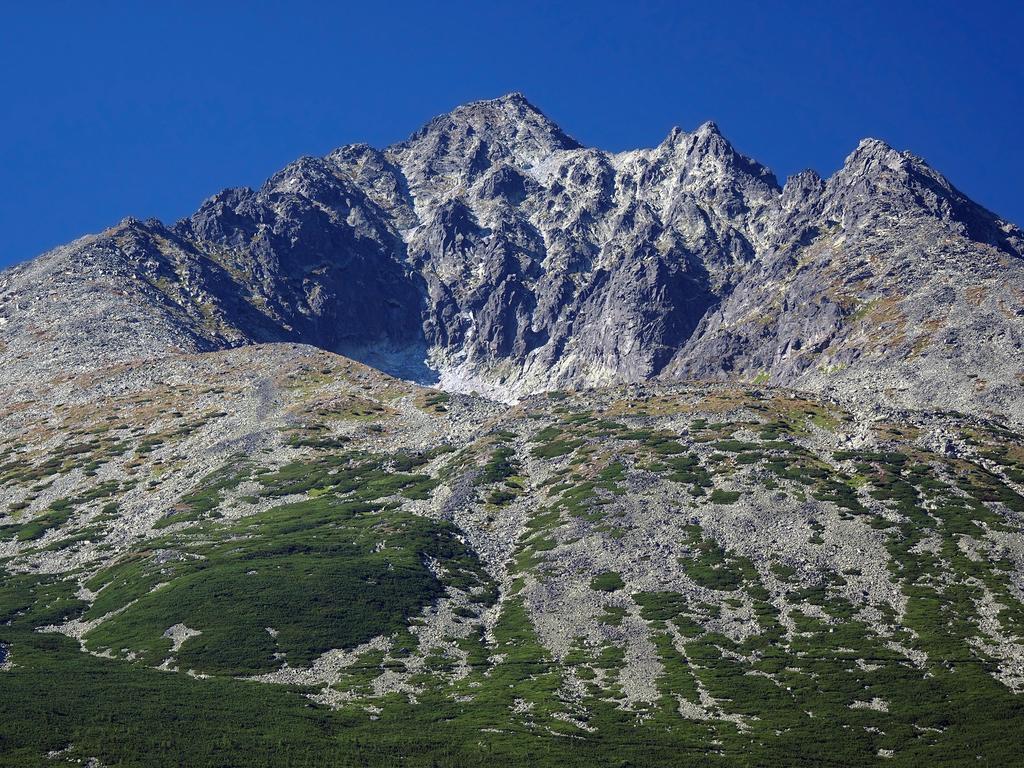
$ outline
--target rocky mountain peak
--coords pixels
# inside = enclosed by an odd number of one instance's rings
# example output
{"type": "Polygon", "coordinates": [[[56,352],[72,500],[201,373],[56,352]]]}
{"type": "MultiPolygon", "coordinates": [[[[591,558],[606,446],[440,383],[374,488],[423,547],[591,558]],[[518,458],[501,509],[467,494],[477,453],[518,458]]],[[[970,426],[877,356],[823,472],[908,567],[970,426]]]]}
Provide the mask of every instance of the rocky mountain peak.
{"type": "Polygon", "coordinates": [[[520,94],[513,93],[500,98],[473,102],[433,119],[404,142],[395,145],[386,151],[389,160],[402,167],[414,189],[419,185],[419,180],[427,176],[443,176],[450,179],[475,180],[491,167],[502,162],[521,168],[531,168],[560,150],[578,149],[582,146],[520,94]]]}
{"type": "Polygon", "coordinates": [[[833,186],[844,184],[855,184],[861,179],[868,179],[880,189],[887,185],[893,186],[905,184],[915,175],[923,175],[935,178],[945,185],[950,186],[948,182],[922,159],[909,152],[896,150],[885,141],[874,138],[865,138],[859,142],[857,147],[845,158],[843,166],[830,180],[833,186]]]}
{"type": "Polygon", "coordinates": [[[898,156],[902,154],[893,148],[884,140],[872,137],[865,137],[858,142],[858,146],[855,149],[846,159],[846,164],[849,164],[858,159],[867,158],[886,158],[894,155],[898,156]]]}
{"type": "Polygon", "coordinates": [[[782,190],[771,170],[738,151],[713,121],[707,121],[690,133],[674,128],[658,149],[672,157],[672,162],[682,167],[686,174],[704,177],[714,176],[741,177],[764,187],[765,194],[777,193],[782,190]]]}
{"type": "Polygon", "coordinates": [[[708,135],[722,135],[721,131],[717,123],[712,120],[707,120],[700,125],[696,131],[697,134],[708,135]]]}
{"type": "Polygon", "coordinates": [[[923,159],[909,152],[895,150],[882,140],[869,138],[863,140],[826,185],[824,214],[849,226],[876,227],[880,219],[891,221],[927,220],[939,222],[948,228],[976,242],[994,246],[1010,255],[1021,257],[1024,253],[1024,236],[1016,226],[1011,225],[970,199],[923,159]]]}
{"type": "Polygon", "coordinates": [[[824,190],[825,182],[814,169],[806,169],[789,177],[784,185],[782,193],[782,203],[784,207],[790,207],[804,203],[819,196],[824,190]]]}
{"type": "Polygon", "coordinates": [[[25,358],[46,337],[52,361],[73,357],[73,365],[258,342],[297,341],[348,354],[392,372],[508,400],[545,389],[681,378],[757,379],[883,402],[941,402],[964,411],[988,406],[1007,414],[1023,409],[1019,375],[1024,336],[1019,308],[1024,291],[1024,238],[1019,230],[973,202],[924,161],[876,139],[865,139],[827,182],[812,170],[797,173],[781,188],[771,170],[738,151],[713,121],[688,132],[675,127],[657,147],[614,154],[581,146],[520,93],[464,105],[433,119],[406,141],[384,149],[353,143],[321,157],[301,157],[256,189],[224,189],[173,228],[133,222],[72,244],[3,274],[0,350],[25,358]],[[935,376],[915,375],[916,356],[931,361],[935,376]]]}

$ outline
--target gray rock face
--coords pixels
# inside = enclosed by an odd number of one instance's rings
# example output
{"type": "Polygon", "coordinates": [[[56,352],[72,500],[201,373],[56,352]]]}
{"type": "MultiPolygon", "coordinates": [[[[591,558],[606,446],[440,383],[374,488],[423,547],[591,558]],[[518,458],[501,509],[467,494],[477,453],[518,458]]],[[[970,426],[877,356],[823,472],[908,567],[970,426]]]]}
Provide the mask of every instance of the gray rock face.
{"type": "Polygon", "coordinates": [[[711,122],[690,133],[676,129],[656,148],[613,154],[581,146],[517,93],[498,99],[473,103],[433,120],[406,141],[380,151],[365,145],[344,146],[322,158],[301,158],[257,189],[225,190],[175,226],[129,220],[0,274],[0,344],[9,378],[40,364],[84,368],[103,362],[260,342],[300,341],[353,356],[390,371],[509,399],[545,389],[684,378],[728,378],[801,387],[871,404],[981,411],[1021,420],[1024,323],[1024,233],[972,202],[920,159],[866,139],[830,180],[805,171],[780,187],[771,171],[737,152],[711,122]]]}

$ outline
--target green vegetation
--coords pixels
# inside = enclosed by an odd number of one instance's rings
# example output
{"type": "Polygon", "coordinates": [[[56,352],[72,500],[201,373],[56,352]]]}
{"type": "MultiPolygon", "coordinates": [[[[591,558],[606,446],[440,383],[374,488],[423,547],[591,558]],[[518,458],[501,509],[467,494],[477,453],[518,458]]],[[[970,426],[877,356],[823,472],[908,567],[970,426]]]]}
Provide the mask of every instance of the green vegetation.
{"type": "MultiPolygon", "coordinates": [[[[973,426],[966,437],[986,462],[930,454],[912,440],[895,437],[877,451],[823,451],[821,430],[839,429],[846,417],[802,400],[749,392],[720,397],[711,418],[693,418],[668,396],[581,411],[578,397],[558,394],[527,416],[546,426],[527,438],[532,458],[552,461],[536,483],[522,474],[531,461],[514,449],[517,434],[493,428],[434,474],[432,461],[452,448],[378,455],[311,422],[286,433],[292,461],[262,469],[257,457],[237,458],[195,484],[153,534],[111,561],[95,559],[62,576],[23,572],[21,561],[0,574],[0,643],[14,664],[0,673],[0,764],[13,766],[48,765],[47,752],[65,750],[58,760],[99,759],[104,765],[578,766],[1019,765],[1015,734],[1024,720],[1022,699],[993,677],[1003,662],[980,641],[993,625],[1008,639],[1024,639],[1024,609],[1018,597],[1015,565],[999,543],[1020,534],[1021,439],[998,425],[973,426]],[[475,512],[498,534],[510,519],[525,526],[506,564],[514,577],[501,594],[454,525],[434,518],[430,500],[439,481],[457,482],[461,473],[478,488],[475,512]],[[805,501],[791,529],[820,547],[770,553],[756,564],[728,545],[718,526],[744,516],[751,482],[772,489],[749,497],[805,501]],[[623,570],[653,590],[630,595],[619,571],[594,572],[572,547],[582,539],[611,551],[637,546],[632,528],[647,497],[628,494],[665,479],[668,503],[655,512],[680,561],[665,564],[661,547],[640,550],[623,570]],[[589,584],[599,630],[566,638],[564,657],[556,658],[533,626],[538,597],[581,594],[589,584]],[[337,710],[318,704],[323,688],[248,683],[240,677],[310,664],[327,649],[351,648],[384,637],[342,670],[332,686],[337,710]],[[843,526],[865,528],[878,552],[884,546],[902,614],[869,592],[870,560],[829,567],[837,516],[843,526]],[[433,647],[423,609],[454,594],[454,635],[433,647]],[[83,639],[92,656],[68,638],[35,630],[73,619],[101,620],[83,639]],[[637,654],[650,664],[651,701],[634,699],[637,654]],[[404,675],[402,692],[378,693],[380,675],[404,675]],[[195,630],[175,649],[166,631],[177,624],[195,630]],[[243,481],[257,489],[236,509],[230,500],[243,481]]],[[[95,482],[31,516],[44,502],[20,491],[2,537],[32,557],[75,545],[117,520],[126,484],[95,482]]],[[[18,465],[16,448],[0,455],[4,481],[45,490],[51,476],[73,464],[84,472],[108,443],[84,436],[37,477],[43,459],[18,465]]],[[[173,432],[152,429],[124,452],[173,464],[173,432]]],[[[447,401],[426,396],[421,407],[437,411],[447,401]]]]}
{"type": "Polygon", "coordinates": [[[742,494],[736,491],[727,491],[715,488],[712,492],[710,498],[711,503],[718,504],[732,504],[739,500],[742,494]]]}
{"type": "Polygon", "coordinates": [[[69,501],[63,500],[50,505],[47,511],[22,525],[13,525],[0,527],[0,538],[6,538],[13,533],[18,541],[31,541],[41,538],[49,531],[60,527],[71,518],[73,508],[69,501]]]}
{"type": "Polygon", "coordinates": [[[607,592],[613,592],[622,589],[625,585],[619,573],[608,571],[597,575],[591,581],[590,585],[592,589],[607,592]]]}
{"type": "MultiPolygon", "coordinates": [[[[202,633],[187,639],[175,656],[182,667],[215,674],[241,675],[276,670],[282,658],[294,666],[307,665],[323,651],[352,646],[404,628],[410,618],[443,593],[443,587],[425,563],[427,557],[439,561],[449,572],[449,584],[468,588],[481,582],[481,571],[451,526],[414,516],[376,500],[392,494],[421,495],[429,485],[425,476],[383,471],[383,466],[415,467],[423,458],[400,455],[388,457],[332,457],[309,463],[291,465],[259,476],[268,496],[286,495],[298,487],[319,493],[307,501],[275,507],[232,524],[208,523],[156,543],[150,555],[129,557],[94,577],[88,584],[101,595],[85,616],[93,619],[114,611],[121,611],[88,633],[85,640],[90,648],[130,654],[153,666],[169,655],[171,644],[164,631],[178,623],[202,633]]],[[[209,499],[201,491],[194,498],[209,499]]]]}
{"type": "Polygon", "coordinates": [[[184,496],[175,511],[157,521],[154,527],[158,529],[180,522],[191,522],[201,519],[217,508],[223,499],[225,492],[236,488],[243,480],[247,479],[251,470],[246,461],[239,460],[228,464],[204,478],[197,489],[184,496]]]}
{"type": "Polygon", "coordinates": [[[520,470],[520,464],[516,457],[514,449],[510,446],[499,444],[494,450],[476,481],[478,485],[485,485],[503,482],[516,475],[520,470]]]}
{"type": "Polygon", "coordinates": [[[690,537],[689,541],[695,553],[691,558],[682,558],[679,562],[687,576],[700,586],[709,589],[724,591],[737,590],[746,579],[756,583],[758,577],[753,567],[746,559],[727,556],[726,552],[711,539],[702,537],[699,526],[688,526],[690,537]]]}
{"type": "Polygon", "coordinates": [[[496,443],[488,460],[474,480],[476,486],[492,486],[501,483],[502,487],[492,488],[486,497],[487,503],[497,506],[503,506],[516,499],[523,491],[523,479],[519,475],[522,468],[514,448],[504,442],[516,436],[511,433],[499,432],[494,435],[496,443]]]}
{"type": "Polygon", "coordinates": [[[548,459],[561,457],[570,454],[577,448],[584,443],[580,440],[556,440],[558,439],[545,442],[532,450],[532,454],[535,458],[548,459]]]}
{"type": "Polygon", "coordinates": [[[430,393],[423,398],[423,409],[438,414],[442,414],[448,412],[448,404],[451,400],[449,393],[439,391],[430,393]]]}

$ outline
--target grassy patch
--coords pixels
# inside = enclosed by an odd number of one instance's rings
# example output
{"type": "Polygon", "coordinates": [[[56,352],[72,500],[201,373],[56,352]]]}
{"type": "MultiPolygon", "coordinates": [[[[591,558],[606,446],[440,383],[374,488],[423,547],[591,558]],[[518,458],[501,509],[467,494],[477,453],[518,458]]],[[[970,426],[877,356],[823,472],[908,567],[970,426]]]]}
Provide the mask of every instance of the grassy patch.
{"type": "Polygon", "coordinates": [[[598,591],[613,592],[622,589],[625,585],[621,577],[617,572],[611,571],[607,571],[596,576],[592,579],[590,584],[591,588],[598,591]]]}

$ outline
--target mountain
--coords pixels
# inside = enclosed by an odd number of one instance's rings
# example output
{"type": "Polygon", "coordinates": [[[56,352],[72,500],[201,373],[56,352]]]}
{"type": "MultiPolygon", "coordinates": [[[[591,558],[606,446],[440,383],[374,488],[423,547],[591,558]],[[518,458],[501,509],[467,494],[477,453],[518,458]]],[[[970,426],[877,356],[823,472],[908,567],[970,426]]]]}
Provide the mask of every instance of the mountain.
{"type": "Polygon", "coordinates": [[[872,139],[863,142],[829,181],[804,171],[781,187],[768,169],[737,152],[712,122],[689,134],[675,128],[657,148],[614,154],[582,147],[518,93],[473,103],[433,120],[406,141],[380,151],[364,145],[345,146],[321,158],[302,158],[269,179],[259,190],[229,189],[207,200],[194,215],[172,226],[131,220],[7,271],[0,278],[0,310],[5,356],[21,366],[58,365],[82,370],[96,363],[280,341],[301,342],[353,357],[392,373],[453,391],[477,391],[507,401],[549,389],[711,378],[797,387],[868,407],[899,406],[984,413],[1021,421],[1021,359],[1024,336],[1024,233],[968,199],[923,161],[872,139]]]}
{"type": "Polygon", "coordinates": [[[807,170],[780,186],[769,170],[736,152],[713,124],[671,133],[658,148],[613,154],[582,147],[518,94],[461,107],[384,151],[359,144],[293,163],[257,189],[224,190],[177,224],[129,219],[0,274],[0,766],[285,766],[910,766],[1019,765],[1024,711],[1024,428],[1021,424],[1022,233],[969,200],[920,159],[868,139],[828,181],[807,170]]]}

